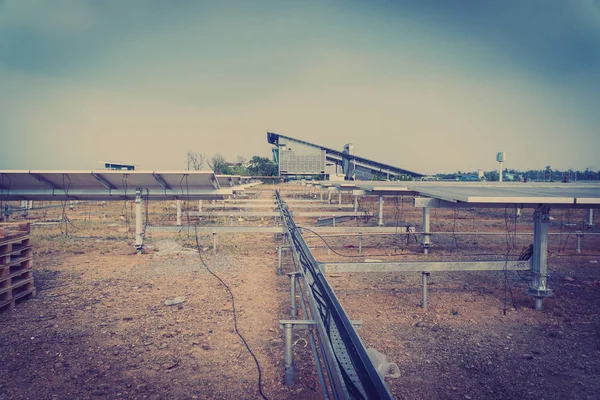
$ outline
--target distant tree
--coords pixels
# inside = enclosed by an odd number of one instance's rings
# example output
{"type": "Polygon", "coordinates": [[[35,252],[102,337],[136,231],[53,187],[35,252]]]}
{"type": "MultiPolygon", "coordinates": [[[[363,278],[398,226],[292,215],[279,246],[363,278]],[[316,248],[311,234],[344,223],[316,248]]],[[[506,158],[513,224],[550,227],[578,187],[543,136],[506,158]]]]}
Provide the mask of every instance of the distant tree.
{"type": "Polygon", "coordinates": [[[204,164],[205,160],[205,155],[203,154],[190,151],[188,151],[187,154],[187,170],[192,170],[196,171],[201,170],[204,164]]]}
{"type": "Polygon", "coordinates": [[[231,170],[224,156],[218,153],[212,156],[208,163],[209,167],[213,170],[215,174],[231,174],[231,170]]]}
{"type": "Polygon", "coordinates": [[[545,167],[544,176],[544,180],[552,181],[553,180],[552,175],[552,170],[550,165],[548,165],[545,167]],[[546,176],[548,176],[547,180],[546,177],[546,176]]]}
{"type": "Polygon", "coordinates": [[[253,156],[248,163],[247,171],[250,175],[255,176],[275,176],[277,173],[277,167],[273,161],[266,157],[253,156]]]}

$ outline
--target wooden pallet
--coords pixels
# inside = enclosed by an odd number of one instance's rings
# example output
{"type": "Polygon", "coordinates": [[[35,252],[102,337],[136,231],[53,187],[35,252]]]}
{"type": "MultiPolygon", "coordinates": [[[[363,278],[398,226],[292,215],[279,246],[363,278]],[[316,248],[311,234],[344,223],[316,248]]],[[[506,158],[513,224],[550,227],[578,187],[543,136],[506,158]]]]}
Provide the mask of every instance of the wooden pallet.
{"type": "Polygon", "coordinates": [[[29,224],[0,224],[0,311],[14,308],[17,302],[35,295],[36,291],[34,284],[32,265],[33,254],[32,247],[30,243],[31,237],[29,224]]]}

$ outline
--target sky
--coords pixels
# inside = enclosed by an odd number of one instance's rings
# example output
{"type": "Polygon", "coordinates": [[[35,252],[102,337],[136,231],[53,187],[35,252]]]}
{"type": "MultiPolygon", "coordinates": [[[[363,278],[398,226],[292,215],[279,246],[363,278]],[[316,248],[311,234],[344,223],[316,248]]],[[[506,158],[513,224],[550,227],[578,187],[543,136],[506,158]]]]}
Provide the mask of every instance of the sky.
{"type": "Polygon", "coordinates": [[[507,153],[506,169],[542,169],[547,165],[559,169],[600,169],[600,0],[417,0],[325,1],[59,0],[0,0],[0,169],[98,169],[101,161],[126,162],[147,170],[185,169],[187,150],[210,156],[219,152],[232,161],[236,156],[272,156],[265,132],[270,131],[341,150],[345,143],[354,143],[355,154],[425,174],[496,169],[495,155],[501,150],[507,153]]]}

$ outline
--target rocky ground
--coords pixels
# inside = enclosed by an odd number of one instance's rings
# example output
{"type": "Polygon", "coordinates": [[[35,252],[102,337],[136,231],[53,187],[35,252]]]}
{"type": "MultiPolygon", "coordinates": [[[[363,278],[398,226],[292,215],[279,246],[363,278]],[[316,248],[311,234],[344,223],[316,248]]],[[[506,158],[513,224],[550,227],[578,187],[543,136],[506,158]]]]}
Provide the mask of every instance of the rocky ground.
{"type": "MultiPolygon", "coordinates": [[[[18,304],[15,311],[0,313],[0,399],[225,399],[260,398],[257,364],[236,331],[231,296],[222,281],[233,293],[237,328],[259,362],[262,393],[269,399],[322,398],[306,332],[295,333],[296,386],[283,386],[283,334],[277,323],[289,314],[289,278],[276,275],[276,242],[273,234],[222,235],[215,255],[210,236],[199,236],[201,256],[195,250],[195,233],[155,234],[146,239],[149,246],[143,254],[134,253],[131,234],[124,233],[123,204],[101,209],[91,205],[69,212],[72,223],[67,236],[60,234],[61,226],[34,227],[34,263],[37,297],[18,304]]],[[[544,312],[532,311],[530,298],[524,293],[529,276],[523,273],[439,273],[431,275],[429,309],[420,309],[420,274],[336,274],[328,277],[349,317],[363,321],[359,334],[367,346],[376,348],[399,366],[401,377],[386,380],[395,398],[416,399],[593,399],[600,390],[600,240],[586,237],[582,255],[574,255],[574,238],[552,239],[550,251],[550,284],[556,296],[544,302],[544,312]]],[[[506,230],[506,210],[470,210],[457,213],[440,211],[431,214],[433,231],[506,230]]],[[[505,254],[506,238],[448,236],[435,238],[430,259],[470,259],[468,254],[505,254]]],[[[364,258],[417,259],[421,247],[393,238],[365,239],[364,258]]],[[[387,224],[403,220],[419,226],[421,214],[403,202],[386,201],[387,224]]],[[[150,219],[173,224],[174,210],[167,202],[150,209],[150,219]]],[[[329,238],[328,243],[341,254],[358,254],[352,238],[329,238]]],[[[310,239],[319,260],[344,260],[314,239],[310,239]]],[[[559,232],[568,220],[579,221],[581,214],[556,215],[551,230],[559,232]]],[[[518,231],[531,230],[531,214],[525,211],[517,225],[518,231]]],[[[532,239],[519,236],[510,253],[518,254],[532,239]]],[[[58,217],[51,212],[43,216],[46,221],[58,217]]],[[[243,224],[271,224],[260,220],[243,224]]]]}

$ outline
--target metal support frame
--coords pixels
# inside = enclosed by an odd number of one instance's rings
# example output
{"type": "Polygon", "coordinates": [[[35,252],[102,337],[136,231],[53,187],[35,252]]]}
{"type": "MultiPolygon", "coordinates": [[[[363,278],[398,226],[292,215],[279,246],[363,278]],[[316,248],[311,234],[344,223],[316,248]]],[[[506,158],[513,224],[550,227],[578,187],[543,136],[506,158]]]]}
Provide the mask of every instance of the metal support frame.
{"type": "Polygon", "coordinates": [[[198,200],[198,211],[199,213],[202,212],[203,202],[202,200],[198,200]]]}
{"type": "Polygon", "coordinates": [[[213,242],[213,250],[216,254],[217,250],[217,232],[215,231],[212,232],[213,242]]]}
{"type": "Polygon", "coordinates": [[[136,197],[135,198],[136,220],[135,218],[136,223],[136,227],[135,246],[139,251],[143,246],[143,234],[144,234],[142,226],[142,200],[141,191],[139,187],[135,192],[136,197]]]}
{"type": "Polygon", "coordinates": [[[378,200],[378,226],[383,226],[383,208],[384,200],[382,195],[379,195],[378,200]]]}
{"type": "MultiPolygon", "coordinates": [[[[317,327],[317,321],[313,320],[280,320],[279,325],[280,329],[284,329],[285,343],[284,361],[285,365],[284,380],[284,385],[289,386],[294,385],[295,379],[293,356],[293,330],[308,330],[317,327]]],[[[353,326],[358,330],[361,326],[363,321],[350,321],[353,326]]]]}
{"type": "MultiPolygon", "coordinates": [[[[370,398],[387,399],[391,398],[391,394],[369,357],[363,344],[325,277],[320,271],[317,263],[301,235],[300,228],[296,226],[286,204],[281,199],[280,194],[276,192],[278,203],[282,218],[282,222],[288,233],[293,256],[297,267],[300,272],[304,290],[300,292],[306,295],[311,317],[315,322],[316,332],[322,358],[315,359],[317,363],[323,362],[327,370],[327,375],[333,397],[337,399],[350,398],[370,398]]],[[[293,382],[293,367],[291,345],[291,326],[287,326],[286,339],[288,345],[286,353],[286,382],[293,382]]],[[[285,322],[279,325],[285,327],[285,322]]]]}
{"type": "Polygon", "coordinates": [[[423,231],[422,242],[421,244],[423,248],[423,254],[427,255],[431,246],[432,246],[430,234],[430,208],[426,206],[423,210],[423,214],[422,225],[423,231]]]}
{"type": "Polygon", "coordinates": [[[543,299],[552,296],[552,290],[547,287],[547,279],[548,240],[549,214],[549,207],[543,207],[535,211],[533,216],[534,222],[534,245],[532,259],[532,264],[533,278],[530,286],[526,293],[534,298],[534,308],[539,311],[543,309],[543,299]]]}
{"type": "Polygon", "coordinates": [[[354,212],[357,212],[358,210],[358,196],[355,195],[354,197],[353,204],[353,208],[354,212]]]}
{"type": "Polygon", "coordinates": [[[593,216],[594,210],[590,208],[586,210],[586,225],[588,228],[592,228],[594,225],[593,220],[593,216]]]}
{"type": "Polygon", "coordinates": [[[341,205],[342,205],[342,193],[340,190],[338,193],[338,204],[341,205]]]}
{"type": "Polygon", "coordinates": [[[430,275],[430,272],[424,271],[422,273],[422,295],[421,306],[423,309],[427,309],[428,305],[428,289],[427,287],[428,283],[428,279],[430,275]]]}
{"type": "Polygon", "coordinates": [[[576,237],[577,241],[576,250],[577,253],[581,253],[581,239],[583,235],[583,232],[578,230],[577,232],[576,230],[576,237]]]}

